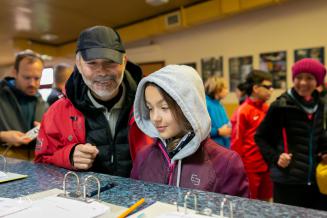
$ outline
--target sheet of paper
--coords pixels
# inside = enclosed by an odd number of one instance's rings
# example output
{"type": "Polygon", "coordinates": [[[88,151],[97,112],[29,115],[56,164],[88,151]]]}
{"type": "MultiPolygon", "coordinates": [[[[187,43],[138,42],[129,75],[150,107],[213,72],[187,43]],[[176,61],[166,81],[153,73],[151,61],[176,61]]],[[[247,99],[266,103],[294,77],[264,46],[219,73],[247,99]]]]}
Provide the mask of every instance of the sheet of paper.
{"type": "MultiPolygon", "coordinates": [[[[127,210],[125,209],[127,208],[104,202],[99,203],[103,206],[105,206],[110,209],[104,211],[106,212],[101,215],[97,217],[101,218],[115,218],[124,211],[127,210]]],[[[59,194],[63,193],[63,191],[59,189],[51,189],[49,190],[32,194],[24,197],[30,201],[34,202],[39,200],[41,199],[45,199],[49,197],[54,197],[58,195],[59,194]]],[[[35,217],[34,213],[38,214],[41,212],[33,210],[33,218],[43,217],[52,218],[53,216],[57,218],[62,216],[64,215],[58,216],[56,215],[58,214],[51,214],[47,211],[46,216],[42,212],[40,216],[36,215],[35,217]]],[[[78,212],[78,218],[84,217],[84,215],[85,215],[83,211],[79,209],[78,212]]],[[[74,217],[74,215],[69,215],[69,218],[74,217]]],[[[86,203],[79,201],[76,201],[84,204],[86,203]]],[[[94,216],[94,214],[92,211],[92,216],[94,216]]]]}
{"type": "Polygon", "coordinates": [[[105,213],[109,208],[109,207],[100,203],[95,201],[91,203],[86,203],[81,201],[68,199],[60,197],[52,196],[53,197],[48,197],[34,201],[31,206],[25,209],[10,215],[6,217],[11,218],[24,218],[28,217],[39,218],[43,217],[52,218],[59,218],[57,217],[66,218],[76,217],[83,218],[90,218],[97,217],[105,213]]]}
{"type": "MultiPolygon", "coordinates": [[[[144,209],[128,217],[131,218],[208,218],[208,216],[196,214],[194,210],[187,209],[187,213],[185,213],[185,211],[183,207],[179,207],[179,212],[177,212],[177,206],[161,202],[155,202],[155,203],[144,209]]],[[[222,217],[218,215],[214,215],[210,217],[220,217],[218,218],[222,217]]]]}
{"type": "Polygon", "coordinates": [[[1,198],[0,196],[0,217],[1,217],[17,212],[25,209],[31,206],[31,202],[30,204],[29,202],[15,199],[5,198],[1,198]]]}
{"type": "Polygon", "coordinates": [[[27,177],[27,175],[25,175],[14,173],[8,172],[4,173],[3,171],[0,171],[0,183],[7,182],[19,179],[22,179],[27,177]]]}

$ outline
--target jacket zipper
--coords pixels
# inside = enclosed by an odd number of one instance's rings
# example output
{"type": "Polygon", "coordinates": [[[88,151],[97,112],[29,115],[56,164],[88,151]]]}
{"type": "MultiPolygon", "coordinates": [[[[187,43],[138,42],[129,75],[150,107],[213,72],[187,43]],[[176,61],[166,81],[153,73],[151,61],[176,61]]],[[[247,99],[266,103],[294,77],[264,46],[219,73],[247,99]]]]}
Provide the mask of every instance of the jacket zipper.
{"type": "MultiPolygon", "coordinates": [[[[103,113],[107,122],[107,126],[110,132],[111,136],[113,140],[114,143],[115,141],[115,135],[112,135],[110,127],[109,120],[110,117],[109,112],[107,108],[103,108],[104,110],[104,112],[103,113]]],[[[110,162],[113,166],[114,164],[114,148],[111,149],[110,162]]],[[[114,167],[115,169],[115,166],[114,167]]]]}
{"type": "Polygon", "coordinates": [[[160,141],[159,143],[159,147],[161,150],[164,156],[166,161],[167,161],[168,167],[168,174],[167,181],[165,181],[166,184],[171,185],[172,185],[172,179],[175,166],[175,163],[171,163],[171,161],[166,151],[163,147],[162,143],[160,141]]]}
{"type": "Polygon", "coordinates": [[[310,133],[309,149],[309,172],[307,180],[307,185],[311,185],[312,170],[313,164],[312,150],[313,148],[312,149],[313,145],[313,128],[311,128],[310,133]]]}

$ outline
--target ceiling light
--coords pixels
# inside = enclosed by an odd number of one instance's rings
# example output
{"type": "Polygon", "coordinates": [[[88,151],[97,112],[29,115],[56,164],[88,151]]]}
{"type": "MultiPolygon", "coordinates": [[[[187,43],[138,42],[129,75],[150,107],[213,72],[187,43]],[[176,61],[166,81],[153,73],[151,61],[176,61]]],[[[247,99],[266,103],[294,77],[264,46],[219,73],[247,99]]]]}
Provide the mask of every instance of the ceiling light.
{"type": "Polygon", "coordinates": [[[157,6],[168,3],[170,1],[168,0],[146,0],[146,3],[152,6],[157,6]]]}
{"type": "Polygon", "coordinates": [[[41,37],[42,40],[49,41],[53,41],[59,38],[58,37],[58,36],[54,34],[48,33],[47,34],[43,34],[41,37]]]}

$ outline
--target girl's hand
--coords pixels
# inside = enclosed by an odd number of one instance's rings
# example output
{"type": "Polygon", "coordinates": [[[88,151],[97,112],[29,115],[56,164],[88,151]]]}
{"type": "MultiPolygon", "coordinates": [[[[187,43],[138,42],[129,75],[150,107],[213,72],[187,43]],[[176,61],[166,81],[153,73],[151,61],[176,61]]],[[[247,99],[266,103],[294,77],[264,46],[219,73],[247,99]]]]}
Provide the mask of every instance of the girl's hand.
{"type": "Polygon", "coordinates": [[[292,159],[292,154],[284,153],[282,153],[279,157],[279,159],[277,163],[278,165],[279,166],[283,168],[284,168],[288,167],[292,159]]]}

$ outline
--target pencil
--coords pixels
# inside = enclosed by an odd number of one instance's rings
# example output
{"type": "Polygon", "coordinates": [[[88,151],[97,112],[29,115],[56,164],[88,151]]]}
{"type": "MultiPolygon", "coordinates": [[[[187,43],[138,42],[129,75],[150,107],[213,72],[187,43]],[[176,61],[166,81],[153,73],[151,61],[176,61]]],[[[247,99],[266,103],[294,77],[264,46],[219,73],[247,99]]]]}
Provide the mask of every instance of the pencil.
{"type": "Polygon", "coordinates": [[[117,217],[119,218],[124,218],[132,212],[138,207],[143,204],[145,200],[144,199],[143,197],[142,199],[141,199],[134,204],[126,210],[121,214],[117,217]]]}

